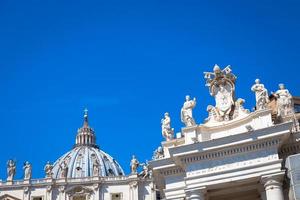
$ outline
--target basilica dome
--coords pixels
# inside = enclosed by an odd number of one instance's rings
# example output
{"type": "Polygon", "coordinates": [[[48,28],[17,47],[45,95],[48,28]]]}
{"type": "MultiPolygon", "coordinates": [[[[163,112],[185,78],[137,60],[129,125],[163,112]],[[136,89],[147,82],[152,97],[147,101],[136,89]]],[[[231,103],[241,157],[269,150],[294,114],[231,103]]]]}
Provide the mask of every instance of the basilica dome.
{"type": "Polygon", "coordinates": [[[96,144],[96,139],[95,134],[93,129],[89,127],[88,122],[88,118],[87,111],[85,111],[83,127],[79,128],[76,138],[76,143],[73,149],[66,153],[62,156],[54,163],[52,173],[53,171],[53,178],[75,178],[84,177],[99,176],[103,177],[110,176],[119,176],[124,175],[124,171],[115,159],[113,159],[110,155],[99,149],[99,148],[96,144]]]}

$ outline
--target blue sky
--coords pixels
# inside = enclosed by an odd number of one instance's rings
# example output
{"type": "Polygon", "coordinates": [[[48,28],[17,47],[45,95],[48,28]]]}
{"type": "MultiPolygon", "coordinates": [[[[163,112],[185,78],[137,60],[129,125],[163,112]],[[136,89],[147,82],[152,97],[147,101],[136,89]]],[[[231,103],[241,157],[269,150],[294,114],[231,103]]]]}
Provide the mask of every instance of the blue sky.
{"type": "Polygon", "coordinates": [[[178,133],[183,125],[180,121],[180,110],[186,94],[197,97],[197,106],[194,111],[197,123],[201,123],[207,117],[206,108],[208,104],[214,104],[214,99],[209,96],[208,90],[204,85],[203,71],[211,71],[215,62],[222,67],[230,64],[237,77],[237,96],[246,99],[246,107],[250,109],[255,105],[254,94],[249,90],[256,78],[260,78],[269,91],[276,91],[279,83],[283,82],[293,95],[300,95],[299,91],[300,5],[300,1],[227,1],[223,0],[209,1],[41,1],[19,1],[5,0],[0,2],[0,118],[1,134],[0,179],[6,179],[6,161],[11,158],[16,159],[18,164],[17,179],[21,178],[23,173],[21,169],[24,161],[28,160],[33,164],[33,178],[44,177],[43,167],[48,160],[53,162],[64,153],[72,148],[77,130],[82,124],[84,107],[89,109],[90,124],[95,130],[100,148],[114,157],[128,174],[131,155],[135,154],[140,161],[151,159],[153,150],[162,142],[160,122],[164,112],[169,111],[173,126],[178,133]]]}

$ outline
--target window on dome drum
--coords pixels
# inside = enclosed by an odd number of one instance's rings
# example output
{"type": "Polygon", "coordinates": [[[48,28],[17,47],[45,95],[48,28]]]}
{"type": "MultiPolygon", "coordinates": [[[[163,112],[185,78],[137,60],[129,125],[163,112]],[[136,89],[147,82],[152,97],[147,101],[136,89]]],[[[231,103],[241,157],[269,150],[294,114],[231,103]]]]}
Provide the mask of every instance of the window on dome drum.
{"type": "Polygon", "coordinates": [[[111,194],[111,200],[121,200],[122,198],[122,193],[115,193],[111,194]]]}
{"type": "Polygon", "coordinates": [[[43,197],[32,197],[32,200],[43,200],[43,197]]]}

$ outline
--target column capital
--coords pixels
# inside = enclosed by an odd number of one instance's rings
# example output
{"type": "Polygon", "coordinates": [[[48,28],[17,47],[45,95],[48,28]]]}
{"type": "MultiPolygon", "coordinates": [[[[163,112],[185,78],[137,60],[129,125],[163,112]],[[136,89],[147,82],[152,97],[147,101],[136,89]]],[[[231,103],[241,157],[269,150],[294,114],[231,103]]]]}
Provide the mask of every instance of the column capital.
{"type": "MultiPolygon", "coordinates": [[[[265,189],[266,199],[269,200],[284,200],[283,192],[282,187],[282,183],[285,173],[284,171],[280,171],[280,172],[261,176],[261,182],[263,185],[265,189]]],[[[264,196],[262,196],[262,199],[264,199],[264,196]]]]}
{"type": "Polygon", "coordinates": [[[189,188],[185,189],[185,192],[188,200],[203,200],[205,199],[205,195],[207,191],[207,188],[205,187],[197,187],[195,188],[189,188]]]}
{"type": "Polygon", "coordinates": [[[261,183],[264,185],[265,189],[265,190],[272,189],[275,187],[280,187],[282,186],[282,182],[285,174],[286,173],[282,171],[282,172],[277,173],[273,174],[270,174],[261,176],[261,183]]]}

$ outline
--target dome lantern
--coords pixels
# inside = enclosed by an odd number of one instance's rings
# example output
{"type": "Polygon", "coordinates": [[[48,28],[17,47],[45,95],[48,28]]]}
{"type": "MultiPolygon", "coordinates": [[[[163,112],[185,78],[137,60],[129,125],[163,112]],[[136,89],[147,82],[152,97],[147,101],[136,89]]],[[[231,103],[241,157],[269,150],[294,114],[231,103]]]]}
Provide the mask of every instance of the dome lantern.
{"type": "Polygon", "coordinates": [[[96,143],[96,139],[94,130],[89,126],[88,121],[88,111],[86,108],[84,111],[84,120],[83,125],[80,129],[79,127],[76,138],[75,147],[80,146],[90,146],[97,147],[96,143]]]}

